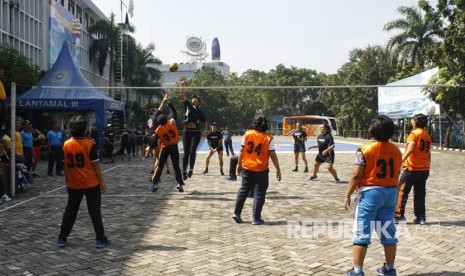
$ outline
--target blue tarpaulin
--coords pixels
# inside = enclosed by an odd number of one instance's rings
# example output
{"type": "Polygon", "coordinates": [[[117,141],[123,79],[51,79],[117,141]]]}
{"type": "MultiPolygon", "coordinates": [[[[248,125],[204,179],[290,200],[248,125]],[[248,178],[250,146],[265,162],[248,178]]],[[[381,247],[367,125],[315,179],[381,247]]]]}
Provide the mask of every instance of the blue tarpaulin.
{"type": "Polygon", "coordinates": [[[61,51],[55,63],[45,77],[36,86],[17,97],[16,106],[17,109],[52,111],[94,111],[98,130],[98,143],[100,151],[103,146],[103,135],[106,124],[106,111],[115,111],[120,113],[121,121],[124,119],[124,103],[114,100],[92,86],[82,75],[79,70],[74,64],[66,40],[63,44],[61,51]]]}

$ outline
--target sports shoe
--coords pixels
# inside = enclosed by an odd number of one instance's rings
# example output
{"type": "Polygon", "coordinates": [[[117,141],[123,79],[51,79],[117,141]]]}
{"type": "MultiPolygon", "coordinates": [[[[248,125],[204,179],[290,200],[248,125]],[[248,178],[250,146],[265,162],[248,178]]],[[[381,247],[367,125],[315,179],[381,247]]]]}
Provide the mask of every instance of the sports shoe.
{"type": "Polygon", "coordinates": [[[335,182],[336,184],[341,182],[342,181],[338,178],[335,178],[335,182]]]}
{"type": "Polygon", "coordinates": [[[298,168],[297,167],[293,170],[291,171],[293,172],[298,172],[298,168]]]}
{"type": "Polygon", "coordinates": [[[181,184],[179,182],[176,187],[179,191],[180,192],[184,192],[184,190],[181,184]]]}
{"type": "Polygon", "coordinates": [[[220,169],[221,176],[224,176],[224,173],[222,169],[220,169]]]}
{"type": "Polygon", "coordinates": [[[380,268],[376,269],[376,271],[377,275],[381,276],[384,275],[388,275],[393,276],[397,275],[396,272],[396,270],[394,268],[390,270],[386,270],[385,266],[384,265],[380,268]]]}
{"type": "MultiPolygon", "coordinates": [[[[206,174],[208,173],[208,168],[207,168],[201,173],[206,174]]],[[[191,174],[191,171],[189,171],[189,174],[191,174]]],[[[189,177],[191,177],[190,175],[189,177]]]]}
{"type": "Polygon", "coordinates": [[[228,176],[225,178],[227,181],[234,182],[232,181],[237,181],[237,177],[228,176]]]}
{"type": "Polygon", "coordinates": [[[402,223],[406,223],[407,219],[404,217],[398,218],[394,217],[394,224],[402,223]]]}
{"type": "MultiPolygon", "coordinates": [[[[190,169],[187,175],[190,179],[191,178],[193,174],[193,171],[191,170],[190,169]]],[[[207,171],[208,171],[208,170],[207,169],[207,171]]]]}
{"type": "Polygon", "coordinates": [[[186,171],[184,171],[183,174],[183,180],[187,180],[188,176],[186,171]]]}
{"type": "Polygon", "coordinates": [[[352,268],[346,272],[346,275],[349,276],[364,276],[364,272],[362,271],[358,273],[357,274],[354,270],[354,268],[352,268]]]}
{"type": "Polygon", "coordinates": [[[12,200],[12,198],[11,198],[6,194],[4,194],[0,199],[0,203],[8,202],[12,200]]]}
{"type": "Polygon", "coordinates": [[[65,239],[59,238],[57,243],[57,247],[61,248],[65,248],[67,245],[67,243],[65,239]]]}
{"type": "Polygon", "coordinates": [[[112,243],[108,240],[97,240],[96,243],[96,248],[100,249],[103,248],[107,247],[112,243]]]}
{"type": "Polygon", "coordinates": [[[262,219],[257,219],[259,220],[254,220],[252,221],[252,225],[263,225],[264,224],[264,220],[262,219]]]}
{"type": "Polygon", "coordinates": [[[31,175],[35,178],[39,177],[41,176],[36,173],[34,172],[33,171],[31,175]]]}
{"type": "Polygon", "coordinates": [[[153,184],[152,188],[152,192],[156,192],[159,188],[159,187],[158,183],[154,183],[156,184],[153,184]]]}
{"type": "Polygon", "coordinates": [[[309,172],[308,167],[305,167],[304,172],[304,173],[308,173],[309,172]]]}
{"type": "Polygon", "coordinates": [[[243,222],[240,216],[239,216],[235,214],[233,214],[232,217],[235,221],[237,223],[242,223],[243,222]]]}
{"type": "Polygon", "coordinates": [[[414,225],[415,224],[425,225],[426,223],[426,219],[422,218],[423,219],[417,218],[416,217],[413,221],[414,225]]]}
{"type": "Polygon", "coordinates": [[[317,176],[310,176],[308,180],[314,181],[313,180],[317,179],[317,176]]]}

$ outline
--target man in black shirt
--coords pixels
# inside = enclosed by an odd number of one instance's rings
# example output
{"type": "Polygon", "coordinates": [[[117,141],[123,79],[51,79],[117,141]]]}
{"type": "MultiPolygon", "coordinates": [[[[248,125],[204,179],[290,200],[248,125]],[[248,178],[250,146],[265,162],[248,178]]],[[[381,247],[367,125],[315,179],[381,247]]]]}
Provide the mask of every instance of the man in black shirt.
{"type": "Polygon", "coordinates": [[[217,125],[214,121],[211,126],[211,131],[209,131],[206,138],[209,145],[210,150],[208,156],[206,160],[206,168],[203,173],[204,174],[208,173],[208,168],[210,159],[215,152],[219,153],[218,154],[219,159],[220,163],[220,171],[221,175],[224,175],[223,170],[223,149],[222,145],[223,141],[223,137],[221,133],[218,129],[217,125]]]}

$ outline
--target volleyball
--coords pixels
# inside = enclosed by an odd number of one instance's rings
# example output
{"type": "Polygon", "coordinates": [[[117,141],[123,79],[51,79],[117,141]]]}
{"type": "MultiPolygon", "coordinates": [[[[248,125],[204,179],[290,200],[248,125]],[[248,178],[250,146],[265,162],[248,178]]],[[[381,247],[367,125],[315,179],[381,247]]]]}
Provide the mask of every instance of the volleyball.
{"type": "Polygon", "coordinates": [[[41,134],[38,136],[39,141],[43,142],[43,141],[47,140],[46,139],[45,135],[41,134]]]}
{"type": "Polygon", "coordinates": [[[169,70],[172,72],[176,72],[178,69],[178,65],[177,63],[173,63],[169,65],[169,70]]]}

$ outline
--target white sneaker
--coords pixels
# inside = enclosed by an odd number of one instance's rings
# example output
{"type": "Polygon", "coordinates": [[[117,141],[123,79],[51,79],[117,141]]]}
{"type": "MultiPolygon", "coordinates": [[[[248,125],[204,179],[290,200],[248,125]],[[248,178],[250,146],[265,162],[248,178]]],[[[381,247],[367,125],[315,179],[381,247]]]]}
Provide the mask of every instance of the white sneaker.
{"type": "Polygon", "coordinates": [[[0,201],[1,203],[10,201],[12,200],[8,195],[4,194],[1,198],[0,201]]]}

